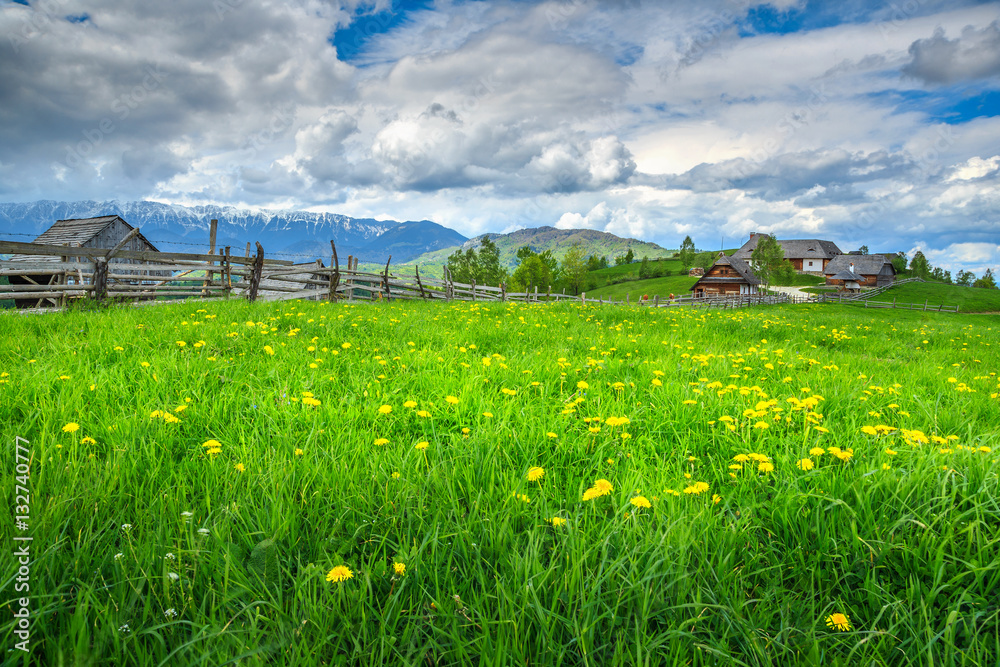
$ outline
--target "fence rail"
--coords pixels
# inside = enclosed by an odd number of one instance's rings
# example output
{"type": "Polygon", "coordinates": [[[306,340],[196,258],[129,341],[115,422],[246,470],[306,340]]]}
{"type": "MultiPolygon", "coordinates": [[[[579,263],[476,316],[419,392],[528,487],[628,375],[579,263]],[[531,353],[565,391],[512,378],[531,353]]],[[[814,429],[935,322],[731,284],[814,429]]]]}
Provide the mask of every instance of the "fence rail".
{"type": "Polygon", "coordinates": [[[0,299],[12,299],[21,308],[62,307],[77,299],[153,302],[194,296],[204,300],[220,300],[234,297],[270,301],[300,299],[368,301],[379,300],[442,300],[546,302],[574,301],[583,304],[618,304],[641,307],[733,308],[767,304],[798,303],[806,300],[782,295],[738,295],[709,297],[681,296],[662,299],[659,295],[636,299],[616,300],[553,292],[550,286],[530,286],[526,291],[508,291],[507,286],[457,283],[446,267],[443,278],[421,276],[417,266],[412,275],[390,273],[388,261],[382,271],[358,271],[358,260],[349,256],[346,270],[341,267],[335,246],[331,241],[331,266],[324,266],[321,260],[302,264],[265,258],[262,246],[258,242],[255,256],[235,257],[228,246],[217,254],[167,253],[122,250],[127,238],[111,250],[0,241],[0,254],[13,253],[20,259],[0,261],[0,276],[6,277],[11,284],[0,286],[0,299]]]}

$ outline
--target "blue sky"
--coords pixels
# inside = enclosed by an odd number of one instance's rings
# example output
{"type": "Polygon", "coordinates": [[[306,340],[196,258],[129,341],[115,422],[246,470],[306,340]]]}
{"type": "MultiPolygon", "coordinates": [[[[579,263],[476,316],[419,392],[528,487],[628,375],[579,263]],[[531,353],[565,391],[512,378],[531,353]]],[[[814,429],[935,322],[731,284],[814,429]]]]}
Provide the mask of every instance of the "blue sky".
{"type": "Polygon", "coordinates": [[[276,3],[259,0],[177,0],[169,6],[137,0],[61,0],[57,3],[0,3],[0,201],[133,199],[332,211],[362,217],[435,220],[468,235],[542,225],[598,229],[676,247],[686,234],[705,247],[765,230],[786,238],[828,238],[845,249],[922,250],[937,264],[953,270],[1000,268],[1000,3],[945,0],[876,3],[863,1],[633,0],[298,0],[276,3]]]}

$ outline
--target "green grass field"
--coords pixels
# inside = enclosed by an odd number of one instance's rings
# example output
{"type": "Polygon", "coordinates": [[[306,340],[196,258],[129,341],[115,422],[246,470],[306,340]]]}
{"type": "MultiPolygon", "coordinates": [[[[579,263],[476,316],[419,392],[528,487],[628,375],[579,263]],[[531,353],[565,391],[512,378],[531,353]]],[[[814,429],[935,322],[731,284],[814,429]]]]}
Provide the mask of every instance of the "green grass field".
{"type": "Polygon", "coordinates": [[[7,615],[0,626],[5,664],[240,665],[790,665],[995,665],[1000,659],[1000,496],[998,490],[1000,322],[975,316],[863,310],[837,305],[778,306],[728,311],[502,303],[193,303],[35,316],[0,313],[0,421],[3,431],[4,493],[11,516],[26,515],[27,531],[11,525],[1,557],[7,615]],[[14,649],[21,596],[30,611],[30,654],[14,649]],[[30,563],[19,574],[14,536],[30,536],[30,563]],[[17,468],[16,437],[26,438],[30,472],[17,468]],[[15,592],[15,575],[30,587],[15,592]]]}
{"type": "Polygon", "coordinates": [[[639,299],[643,294],[648,295],[652,299],[656,294],[665,299],[672,293],[676,296],[688,296],[692,293],[688,289],[697,281],[697,277],[693,277],[685,275],[676,275],[619,283],[587,291],[587,298],[624,300],[628,293],[631,300],[639,299]]]}
{"type": "Polygon", "coordinates": [[[894,298],[899,302],[941,304],[949,306],[959,305],[960,311],[967,312],[1000,312],[1000,290],[976,288],[930,282],[923,283],[909,283],[892,288],[874,299],[878,301],[890,301],[894,298]]]}

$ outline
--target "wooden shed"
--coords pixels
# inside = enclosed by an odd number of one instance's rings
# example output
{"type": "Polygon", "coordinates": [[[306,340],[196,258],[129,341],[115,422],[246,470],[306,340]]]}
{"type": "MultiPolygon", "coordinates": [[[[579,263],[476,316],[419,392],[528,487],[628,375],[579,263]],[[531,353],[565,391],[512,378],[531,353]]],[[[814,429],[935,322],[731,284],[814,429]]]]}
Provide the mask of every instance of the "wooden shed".
{"type": "MultiPolygon", "coordinates": [[[[31,243],[42,245],[56,245],[89,248],[112,248],[126,237],[134,228],[117,214],[91,218],[58,220],[31,243]]],[[[38,269],[39,265],[52,264],[55,269],[59,263],[91,262],[89,258],[76,257],[68,250],[64,256],[48,256],[16,254],[11,257],[10,262],[23,262],[32,266],[23,274],[8,277],[12,285],[38,285],[61,284],[64,280],[70,283],[79,283],[80,279],[70,275],[61,275],[50,272],[43,274],[32,274],[31,269],[38,269]]],[[[122,249],[129,250],[160,252],[142,233],[137,233],[122,249]]],[[[56,306],[57,298],[42,299],[15,299],[16,307],[40,307],[51,301],[56,306]]],[[[172,276],[172,271],[146,271],[151,279],[161,280],[172,276]]],[[[137,263],[149,263],[114,258],[109,263],[109,274],[115,274],[114,264],[122,262],[137,263]]],[[[128,269],[129,273],[135,274],[134,269],[128,269]]]]}
{"type": "Polygon", "coordinates": [[[848,276],[853,276],[859,288],[864,287],[880,287],[890,285],[895,281],[895,270],[889,257],[881,254],[869,255],[863,255],[847,254],[836,257],[826,267],[826,281],[828,285],[844,286],[850,288],[848,276]]]}
{"type": "Polygon", "coordinates": [[[748,263],[738,258],[720,253],[714,264],[705,273],[689,290],[694,292],[694,296],[701,297],[756,294],[761,281],[753,272],[748,263]]]}

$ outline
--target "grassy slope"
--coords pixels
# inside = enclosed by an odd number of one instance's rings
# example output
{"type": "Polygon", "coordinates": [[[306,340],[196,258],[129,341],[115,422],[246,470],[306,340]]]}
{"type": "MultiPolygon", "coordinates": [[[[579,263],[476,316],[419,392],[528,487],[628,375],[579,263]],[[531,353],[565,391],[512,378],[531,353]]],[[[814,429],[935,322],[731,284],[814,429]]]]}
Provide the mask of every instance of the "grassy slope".
{"type": "MultiPolygon", "coordinates": [[[[471,303],[338,305],[238,301],[32,316],[0,314],[0,408],[7,507],[15,508],[14,436],[29,439],[31,550],[32,664],[130,664],[596,664],[829,664],[996,664],[998,660],[1000,540],[996,498],[1000,412],[996,399],[1000,347],[987,322],[976,316],[862,310],[835,305],[717,311],[471,303]],[[580,495],[601,478],[614,488],[605,496],[584,503],[580,495]],[[834,612],[850,616],[850,632],[834,632],[823,621],[834,612]],[[337,564],[350,567],[353,578],[333,584],[325,576],[337,564]],[[734,456],[769,458],[770,472],[750,460],[734,470],[734,456]],[[532,465],[546,470],[539,482],[525,479],[532,465]],[[202,445],[211,438],[222,444],[216,457],[202,445]],[[406,563],[405,576],[394,576],[392,563],[406,563]],[[881,437],[861,429],[889,425],[881,437]],[[625,427],[601,421],[627,416],[625,427]],[[307,391],[322,404],[303,405],[307,391]]],[[[17,564],[11,548],[0,550],[0,566],[11,584],[17,564]]],[[[0,626],[8,650],[16,640],[9,615],[0,626]]]]}
{"type": "Polygon", "coordinates": [[[607,286],[587,291],[587,298],[600,298],[605,299],[624,300],[627,293],[634,300],[645,294],[652,298],[656,295],[665,298],[672,293],[676,296],[690,295],[689,288],[697,281],[697,277],[683,276],[668,276],[638,281],[631,281],[607,286]]]}
{"type": "Polygon", "coordinates": [[[926,283],[909,283],[894,287],[875,299],[879,301],[890,301],[894,298],[899,302],[939,304],[950,306],[959,305],[960,311],[969,312],[1000,312],[1000,290],[991,290],[928,282],[926,283]]]}

